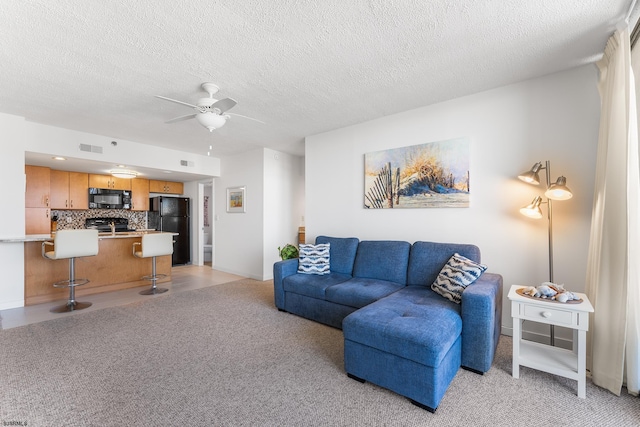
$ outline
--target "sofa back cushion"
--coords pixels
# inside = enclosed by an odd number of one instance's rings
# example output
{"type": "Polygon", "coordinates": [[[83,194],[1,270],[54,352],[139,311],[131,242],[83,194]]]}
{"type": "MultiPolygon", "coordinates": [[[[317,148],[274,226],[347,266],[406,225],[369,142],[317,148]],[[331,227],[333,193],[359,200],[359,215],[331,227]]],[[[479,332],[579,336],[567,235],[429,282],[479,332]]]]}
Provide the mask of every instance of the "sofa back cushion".
{"type": "Polygon", "coordinates": [[[481,263],[480,251],[477,246],[468,244],[443,243],[427,242],[419,241],[414,243],[411,248],[408,267],[407,278],[407,284],[410,286],[423,286],[430,287],[437,277],[442,268],[455,253],[457,253],[477,263],[481,263]]]}
{"type": "Polygon", "coordinates": [[[330,244],[329,257],[330,271],[333,272],[343,274],[352,275],[354,262],[359,241],[357,238],[342,238],[323,236],[318,236],[316,239],[316,244],[330,244]]]}
{"type": "Polygon", "coordinates": [[[354,277],[368,278],[391,281],[403,285],[407,285],[407,268],[411,246],[408,242],[400,241],[361,241],[358,246],[353,272],[354,277]]]}

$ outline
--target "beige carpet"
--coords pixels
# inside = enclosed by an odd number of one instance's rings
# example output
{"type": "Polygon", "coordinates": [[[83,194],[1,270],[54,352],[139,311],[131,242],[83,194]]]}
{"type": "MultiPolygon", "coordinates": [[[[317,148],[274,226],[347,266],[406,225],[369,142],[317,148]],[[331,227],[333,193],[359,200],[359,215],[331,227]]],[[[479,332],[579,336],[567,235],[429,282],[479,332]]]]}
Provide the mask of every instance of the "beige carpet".
{"type": "Polygon", "coordinates": [[[245,280],[212,287],[170,294],[164,297],[11,329],[0,332],[0,425],[22,422],[29,426],[311,426],[628,426],[640,424],[640,399],[625,394],[621,398],[588,383],[586,401],[575,396],[576,382],[522,367],[519,380],[511,378],[511,338],[502,336],[494,366],[483,376],[460,369],[435,415],[411,405],[407,399],[371,384],[360,384],[344,375],[342,331],[275,310],[271,282],[245,280]]]}

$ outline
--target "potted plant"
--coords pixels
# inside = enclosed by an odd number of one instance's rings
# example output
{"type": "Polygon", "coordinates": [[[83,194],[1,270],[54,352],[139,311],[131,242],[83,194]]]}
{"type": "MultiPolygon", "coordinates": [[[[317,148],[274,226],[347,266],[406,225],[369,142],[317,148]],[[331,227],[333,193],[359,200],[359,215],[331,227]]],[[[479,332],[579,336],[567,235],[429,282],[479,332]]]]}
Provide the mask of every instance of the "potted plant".
{"type": "Polygon", "coordinates": [[[278,247],[279,257],[283,260],[298,258],[299,257],[299,253],[297,247],[291,244],[287,244],[283,247],[278,247]]]}

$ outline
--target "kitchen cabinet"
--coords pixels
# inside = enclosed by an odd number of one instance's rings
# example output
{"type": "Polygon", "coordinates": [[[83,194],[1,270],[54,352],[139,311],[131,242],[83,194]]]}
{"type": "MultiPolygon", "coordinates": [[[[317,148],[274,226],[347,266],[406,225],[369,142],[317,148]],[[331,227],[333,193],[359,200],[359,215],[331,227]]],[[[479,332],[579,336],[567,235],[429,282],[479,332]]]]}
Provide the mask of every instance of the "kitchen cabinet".
{"type": "Polygon", "coordinates": [[[50,168],[45,167],[25,165],[26,182],[25,195],[25,207],[30,208],[50,208],[50,168]]]}
{"type": "Polygon", "coordinates": [[[159,181],[153,180],[149,180],[149,191],[152,193],[177,194],[183,194],[184,186],[182,182],[159,181]]]}
{"type": "Polygon", "coordinates": [[[50,234],[51,229],[50,208],[25,208],[25,234],[50,234]]]}
{"type": "Polygon", "coordinates": [[[55,170],[51,170],[50,180],[51,206],[52,209],[88,209],[88,173],[71,172],[55,170]]]}
{"type": "Polygon", "coordinates": [[[108,175],[89,174],[89,187],[93,188],[110,189],[127,190],[131,190],[131,179],[127,178],[119,178],[108,175]]]}
{"type": "Polygon", "coordinates": [[[70,209],[88,209],[88,173],[73,172],[69,172],[69,189],[70,209]]]}
{"type": "Polygon", "coordinates": [[[131,185],[132,203],[131,210],[136,211],[145,211],[149,210],[149,180],[142,178],[135,178],[131,180],[131,185]]]}

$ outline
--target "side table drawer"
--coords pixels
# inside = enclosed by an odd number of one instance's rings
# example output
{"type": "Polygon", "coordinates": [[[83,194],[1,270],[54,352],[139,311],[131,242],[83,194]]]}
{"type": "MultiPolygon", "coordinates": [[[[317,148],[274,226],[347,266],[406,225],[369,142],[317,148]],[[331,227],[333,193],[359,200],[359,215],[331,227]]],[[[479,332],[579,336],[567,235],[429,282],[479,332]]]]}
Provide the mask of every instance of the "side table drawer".
{"type": "Polygon", "coordinates": [[[570,311],[552,308],[542,307],[535,305],[521,304],[522,318],[539,322],[543,322],[550,323],[561,326],[563,325],[568,326],[575,326],[573,313],[570,311]]]}

